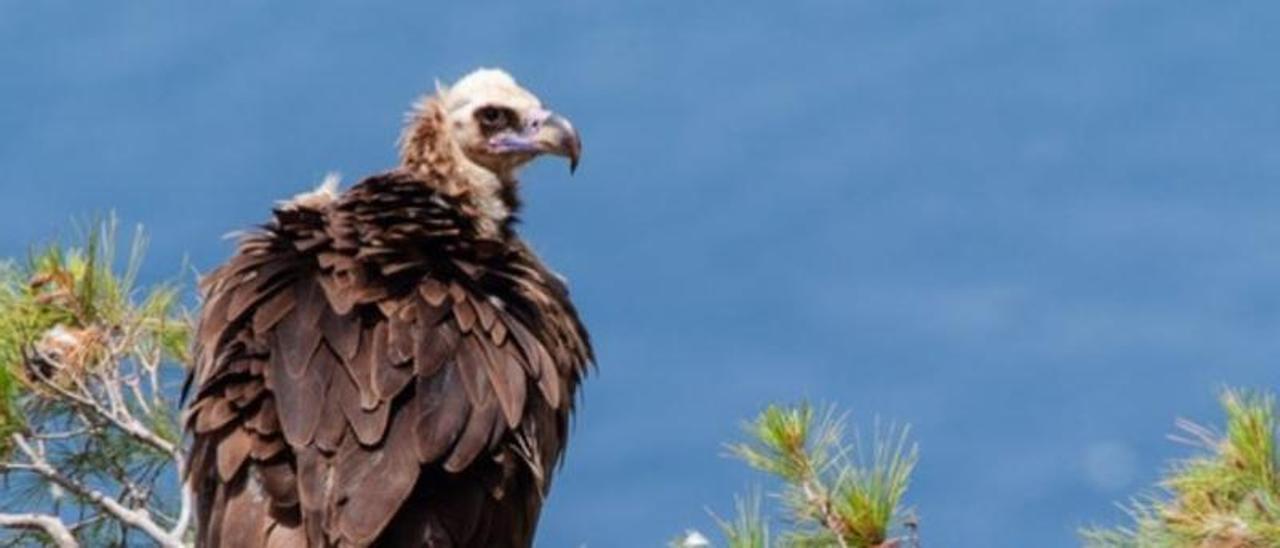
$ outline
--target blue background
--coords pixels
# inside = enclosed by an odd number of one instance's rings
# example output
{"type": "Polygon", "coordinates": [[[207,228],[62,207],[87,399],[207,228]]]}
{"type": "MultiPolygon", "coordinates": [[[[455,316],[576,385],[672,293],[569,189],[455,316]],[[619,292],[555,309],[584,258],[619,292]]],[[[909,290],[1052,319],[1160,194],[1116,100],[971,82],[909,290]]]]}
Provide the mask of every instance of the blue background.
{"type": "Polygon", "coordinates": [[[721,452],[740,422],[771,400],[838,402],[864,427],[878,418],[911,423],[923,455],[908,501],[919,510],[927,546],[1073,546],[1077,526],[1124,520],[1113,504],[1149,486],[1165,461],[1188,452],[1164,439],[1177,415],[1216,422],[1215,390],[1224,385],[1275,387],[1280,349],[1280,81],[1280,6],[1273,2],[973,0],[655,2],[628,6],[591,0],[438,6],[428,3],[222,2],[218,4],[0,0],[0,255],[21,255],[30,243],[64,233],[71,217],[114,209],[154,235],[148,273],[152,280],[177,274],[183,257],[205,270],[231,252],[221,235],[264,219],[271,202],[310,187],[331,169],[353,178],[391,166],[402,114],[416,95],[481,65],[500,65],[577,123],[586,138],[585,163],[571,180],[560,162],[544,162],[525,173],[526,236],[568,278],[599,346],[600,370],[588,385],[567,463],[545,513],[539,546],[657,546],[687,527],[713,529],[705,508],[729,513],[732,495],[759,480],[721,452]]]}

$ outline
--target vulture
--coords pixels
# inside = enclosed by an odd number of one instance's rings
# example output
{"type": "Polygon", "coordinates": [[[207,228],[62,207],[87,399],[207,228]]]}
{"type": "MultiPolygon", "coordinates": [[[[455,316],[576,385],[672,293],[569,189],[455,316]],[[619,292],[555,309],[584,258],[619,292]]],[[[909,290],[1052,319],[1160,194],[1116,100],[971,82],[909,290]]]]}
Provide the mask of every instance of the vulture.
{"type": "Polygon", "coordinates": [[[338,192],[335,180],[277,205],[267,223],[242,235],[233,257],[200,280],[202,306],[192,351],[194,363],[183,394],[189,402],[184,422],[192,437],[185,479],[194,499],[199,547],[362,547],[366,546],[523,547],[531,545],[542,505],[566,445],[577,387],[594,362],[591,345],[562,279],[542,262],[516,232],[519,169],[544,153],[567,158],[572,174],[582,148],[576,129],[500,69],[480,69],[420,100],[411,111],[400,141],[400,165],[338,192]]]}

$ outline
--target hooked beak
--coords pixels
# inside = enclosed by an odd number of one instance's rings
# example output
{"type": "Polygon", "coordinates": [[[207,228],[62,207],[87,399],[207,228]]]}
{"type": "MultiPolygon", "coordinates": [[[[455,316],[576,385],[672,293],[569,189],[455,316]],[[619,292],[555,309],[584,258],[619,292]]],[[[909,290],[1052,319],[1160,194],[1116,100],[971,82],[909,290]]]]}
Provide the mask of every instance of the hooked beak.
{"type": "Polygon", "coordinates": [[[578,132],[566,118],[549,111],[541,111],[534,114],[520,133],[495,137],[491,144],[496,150],[504,152],[517,152],[541,154],[545,153],[568,158],[570,165],[570,174],[575,172],[581,156],[581,142],[578,132]]]}

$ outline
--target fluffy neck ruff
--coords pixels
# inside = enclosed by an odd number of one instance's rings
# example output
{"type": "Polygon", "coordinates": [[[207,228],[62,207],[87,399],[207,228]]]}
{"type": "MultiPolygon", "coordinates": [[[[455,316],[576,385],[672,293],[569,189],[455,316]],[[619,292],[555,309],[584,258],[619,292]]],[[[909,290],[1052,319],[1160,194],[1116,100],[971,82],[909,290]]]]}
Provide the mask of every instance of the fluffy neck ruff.
{"type": "Polygon", "coordinates": [[[500,176],[470,160],[452,136],[445,110],[438,96],[428,96],[417,103],[409,114],[407,126],[400,140],[401,165],[405,169],[418,174],[434,190],[457,200],[465,214],[474,219],[479,235],[486,238],[499,238],[519,206],[515,191],[516,185],[514,178],[500,176]]]}

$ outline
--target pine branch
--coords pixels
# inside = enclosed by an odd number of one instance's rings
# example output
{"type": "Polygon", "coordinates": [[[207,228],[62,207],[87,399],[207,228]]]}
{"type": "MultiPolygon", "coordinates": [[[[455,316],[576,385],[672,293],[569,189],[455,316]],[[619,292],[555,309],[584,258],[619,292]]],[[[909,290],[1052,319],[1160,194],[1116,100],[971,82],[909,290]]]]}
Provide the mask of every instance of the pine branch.
{"type": "Polygon", "coordinates": [[[1226,416],[1226,432],[1219,433],[1209,428],[1181,419],[1176,422],[1183,434],[1172,439],[1200,448],[1201,454],[1176,463],[1161,482],[1165,495],[1148,495],[1124,508],[1133,525],[1123,527],[1086,529],[1080,533],[1087,545],[1097,547],[1182,546],[1280,546],[1280,454],[1278,450],[1276,404],[1270,395],[1228,390],[1221,397],[1226,416]]]}
{"type": "MultiPolygon", "coordinates": [[[[786,546],[821,546],[845,548],[886,548],[906,545],[915,548],[919,546],[917,524],[913,517],[903,518],[900,506],[917,459],[916,447],[908,442],[906,429],[889,428],[883,434],[878,427],[869,452],[856,441],[847,444],[844,436],[845,418],[829,408],[819,414],[808,404],[787,407],[772,405],[744,427],[748,440],[728,446],[730,453],[750,466],[781,479],[784,487],[778,495],[787,510],[785,520],[793,526],[781,535],[780,542],[786,546]],[[893,537],[895,528],[900,528],[904,534],[893,537]]],[[[739,498],[737,519],[732,522],[716,518],[732,548],[767,548],[770,542],[758,502],[745,503],[739,498]]]]}
{"type": "MultiPolygon", "coordinates": [[[[178,292],[165,284],[149,290],[139,305],[132,300],[143,240],[136,237],[123,275],[114,273],[113,219],[91,228],[82,248],[50,247],[32,258],[26,270],[0,262],[0,478],[20,480],[25,488],[9,490],[0,500],[0,510],[11,516],[44,516],[55,520],[75,541],[90,545],[129,544],[143,535],[158,546],[182,546],[192,522],[193,500],[182,481],[186,464],[178,433],[178,411],[164,396],[160,373],[181,362],[190,328],[177,313],[178,292]],[[169,476],[181,486],[176,494],[167,490],[169,476]]],[[[28,519],[1,528],[34,528],[28,519]]]]}

